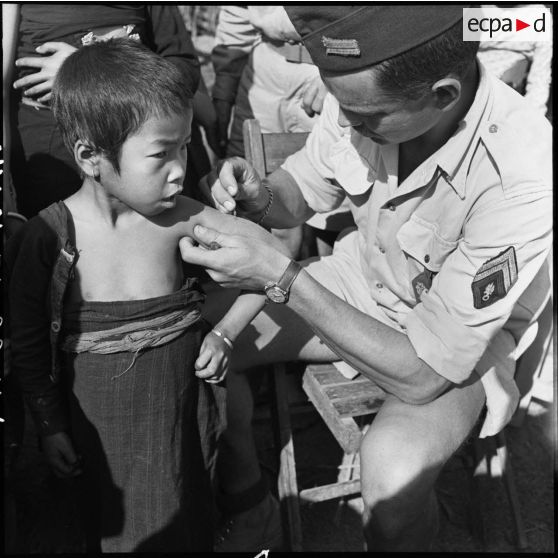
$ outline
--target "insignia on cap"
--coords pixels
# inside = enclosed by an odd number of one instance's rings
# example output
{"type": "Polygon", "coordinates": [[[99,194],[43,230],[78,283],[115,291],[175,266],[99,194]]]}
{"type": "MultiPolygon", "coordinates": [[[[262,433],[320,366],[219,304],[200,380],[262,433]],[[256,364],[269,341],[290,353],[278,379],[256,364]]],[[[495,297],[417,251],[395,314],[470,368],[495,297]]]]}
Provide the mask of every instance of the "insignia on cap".
{"type": "Polygon", "coordinates": [[[326,49],[326,54],[329,55],[352,56],[360,56],[361,52],[357,39],[335,39],[323,36],[322,37],[322,43],[326,49]]]}
{"type": "Polygon", "coordinates": [[[477,309],[482,309],[505,297],[507,293],[517,280],[517,262],[514,247],[509,247],[494,258],[487,260],[477,272],[472,283],[472,289],[474,301],[474,307],[477,309]]]}

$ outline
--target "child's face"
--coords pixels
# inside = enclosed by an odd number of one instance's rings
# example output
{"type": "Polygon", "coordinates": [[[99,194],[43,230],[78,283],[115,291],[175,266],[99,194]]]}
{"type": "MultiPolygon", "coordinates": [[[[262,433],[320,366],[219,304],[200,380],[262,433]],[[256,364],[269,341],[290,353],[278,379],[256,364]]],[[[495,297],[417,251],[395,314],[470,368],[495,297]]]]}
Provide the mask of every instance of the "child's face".
{"type": "Polygon", "coordinates": [[[175,206],[177,195],[182,191],[187,161],[187,144],[190,140],[192,112],[190,109],[186,114],[174,115],[170,117],[162,117],[154,116],[148,119],[138,131],[126,139],[122,146],[120,157],[120,174],[116,171],[107,159],[101,156],[101,182],[106,192],[141,214],[151,216],[175,206]]]}

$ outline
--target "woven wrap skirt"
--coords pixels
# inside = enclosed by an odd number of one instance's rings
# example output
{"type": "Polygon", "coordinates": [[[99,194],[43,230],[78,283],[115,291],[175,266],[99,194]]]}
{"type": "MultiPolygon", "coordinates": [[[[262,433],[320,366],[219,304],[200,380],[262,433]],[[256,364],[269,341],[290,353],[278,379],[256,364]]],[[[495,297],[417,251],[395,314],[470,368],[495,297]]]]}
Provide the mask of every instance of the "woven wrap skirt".
{"type": "MultiPolygon", "coordinates": [[[[175,339],[158,347],[147,348],[136,353],[128,351],[110,354],[63,352],[64,376],[69,392],[72,442],[83,460],[83,474],[80,483],[79,505],[83,512],[88,550],[108,552],[180,552],[208,551],[212,549],[213,512],[209,468],[207,464],[207,424],[200,428],[200,416],[207,418],[206,400],[200,401],[199,381],[194,374],[194,365],[206,327],[202,320],[197,320],[175,339]]],[[[202,299],[204,295],[186,286],[171,295],[144,300],[105,302],[83,302],[66,306],[64,313],[64,335],[106,330],[167,314],[202,299]]]]}

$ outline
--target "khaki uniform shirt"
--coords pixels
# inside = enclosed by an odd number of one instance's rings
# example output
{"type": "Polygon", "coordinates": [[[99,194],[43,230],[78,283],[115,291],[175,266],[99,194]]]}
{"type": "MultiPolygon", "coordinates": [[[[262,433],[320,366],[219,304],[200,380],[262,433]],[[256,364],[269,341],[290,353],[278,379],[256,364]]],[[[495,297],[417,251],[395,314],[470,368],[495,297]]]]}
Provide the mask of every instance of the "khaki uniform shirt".
{"type": "Polygon", "coordinates": [[[371,296],[397,329],[406,332],[419,357],[440,374],[456,384],[467,380],[475,368],[483,378],[489,411],[509,420],[519,398],[513,379],[517,346],[550,291],[548,270],[543,267],[552,244],[552,141],[550,124],[517,93],[489,74],[480,65],[480,81],[474,103],[449,140],[400,184],[398,178],[398,145],[378,145],[349,127],[341,128],[337,122],[339,107],[334,97],[328,94],[322,114],[303,149],[286,160],[283,167],[296,180],[309,206],[319,213],[335,208],[347,196],[359,232],[353,236],[368,291],[361,296],[371,296]],[[496,348],[492,342],[504,328],[508,338],[496,348]],[[501,371],[498,363],[508,360],[501,371]]]}

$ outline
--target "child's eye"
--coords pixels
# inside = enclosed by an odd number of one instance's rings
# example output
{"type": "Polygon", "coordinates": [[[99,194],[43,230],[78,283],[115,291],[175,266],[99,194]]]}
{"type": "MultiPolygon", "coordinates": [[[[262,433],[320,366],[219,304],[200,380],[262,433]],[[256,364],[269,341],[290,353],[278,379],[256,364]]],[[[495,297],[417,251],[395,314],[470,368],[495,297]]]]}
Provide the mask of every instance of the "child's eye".
{"type": "Polygon", "coordinates": [[[167,155],[167,151],[163,151],[156,153],[150,156],[156,158],[161,159],[165,158],[167,155]]]}

